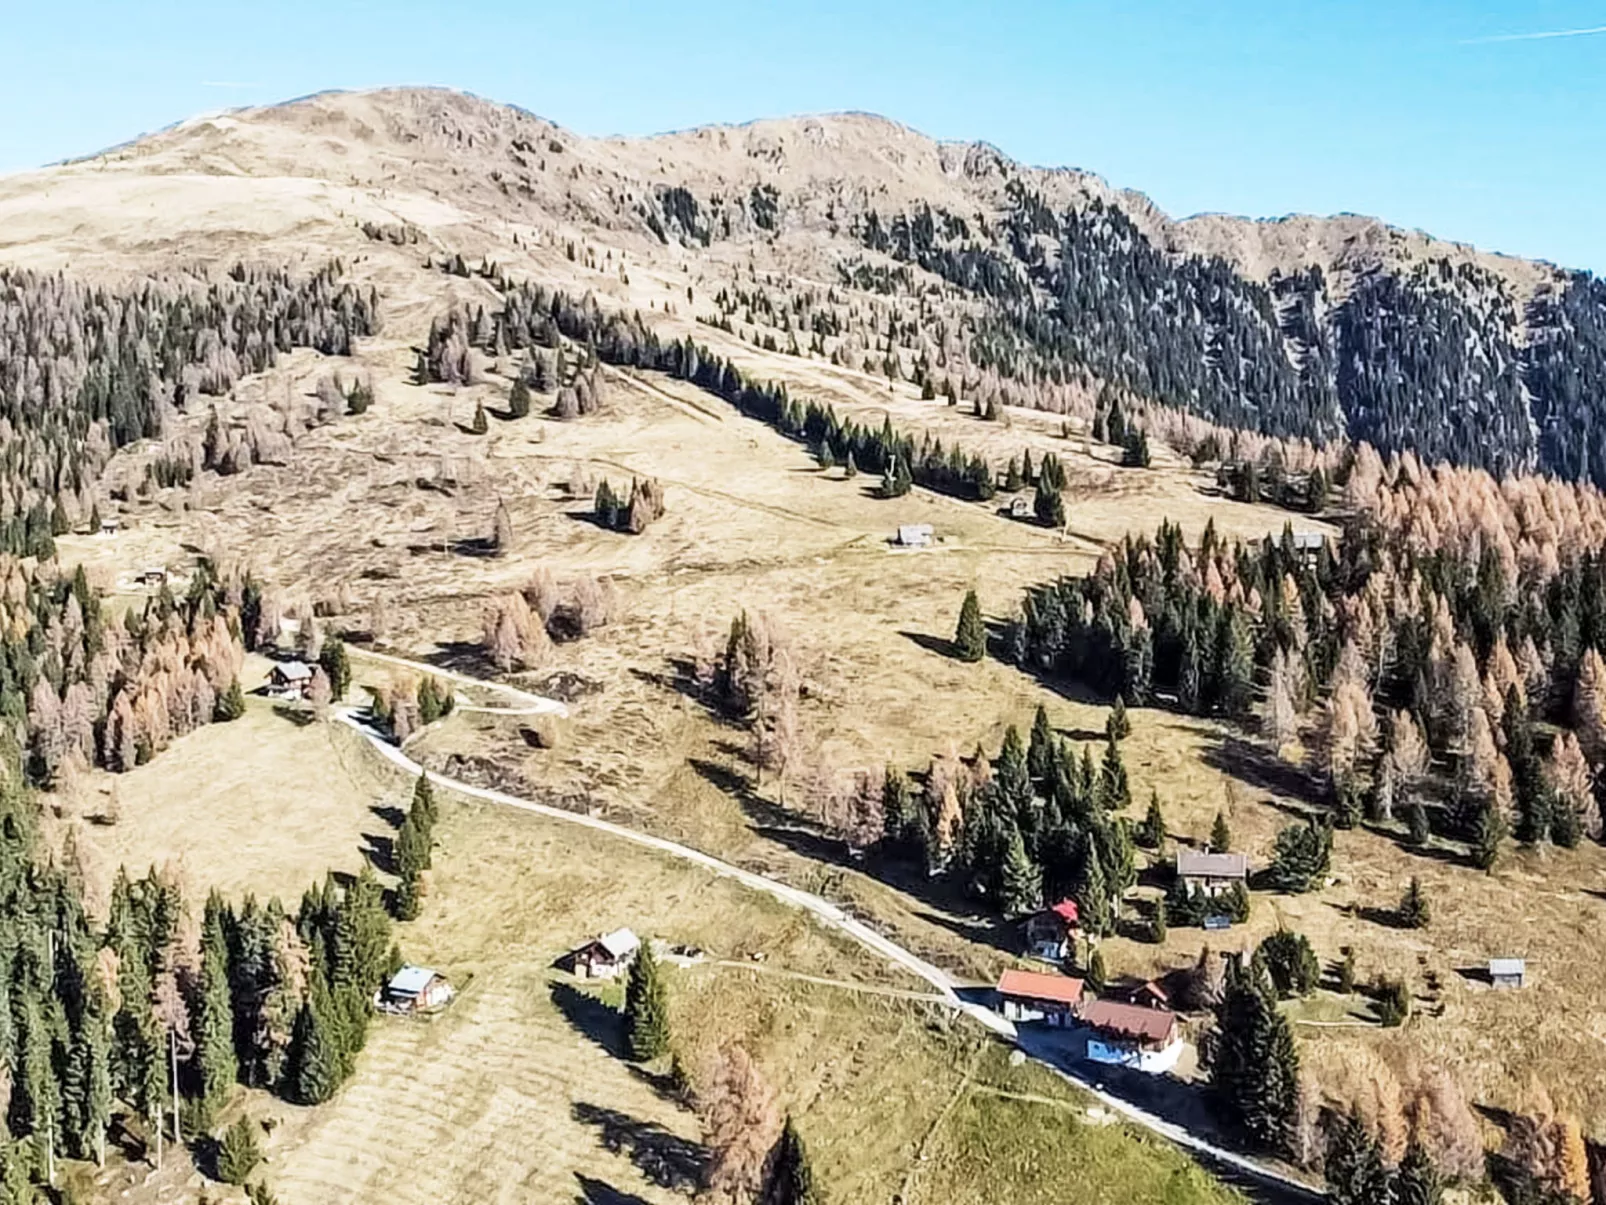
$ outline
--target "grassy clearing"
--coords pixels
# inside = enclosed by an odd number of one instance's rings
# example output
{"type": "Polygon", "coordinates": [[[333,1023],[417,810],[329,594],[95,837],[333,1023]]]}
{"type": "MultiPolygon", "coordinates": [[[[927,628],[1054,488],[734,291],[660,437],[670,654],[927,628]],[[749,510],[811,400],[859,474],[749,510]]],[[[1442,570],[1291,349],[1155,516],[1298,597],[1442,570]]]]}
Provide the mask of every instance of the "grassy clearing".
{"type": "MultiPolygon", "coordinates": [[[[692,868],[537,817],[447,799],[434,881],[423,919],[402,931],[409,956],[442,968],[464,987],[454,1008],[430,1022],[381,1021],[353,1081],[332,1103],[312,1111],[289,1110],[273,1141],[274,1180],[285,1202],[579,1200],[673,1200],[701,1157],[695,1119],[618,1058],[617,989],[576,984],[550,965],[570,944],[619,923],[732,960],[762,956],[764,966],[870,985],[919,986],[794,910],[692,868]]],[[[1163,1145],[1138,1141],[1120,1127],[1068,1126],[1066,1109],[1080,1109],[1076,1094],[1049,1075],[1024,1086],[998,1046],[932,1006],[726,967],[705,965],[671,973],[672,1009],[678,1045],[691,1066],[732,1037],[747,1043],[808,1136],[818,1170],[839,1201],[894,1200],[924,1150],[950,1133],[946,1105],[972,1081],[1037,1093],[1059,1103],[1014,1102],[1019,1141],[1054,1151],[1060,1188],[1090,1193],[1117,1166],[1139,1183],[1188,1174],[1186,1159],[1163,1145]]],[[[987,1170],[987,1200],[1031,1201],[1039,1168],[1016,1162],[987,1170]]],[[[939,1158],[937,1188],[923,1186],[924,1163],[909,1201],[972,1199],[982,1180],[955,1196],[947,1186],[968,1182],[939,1158]]],[[[1200,1181],[1192,1196],[1137,1198],[1210,1202],[1229,1199],[1200,1181]]]]}
{"type": "Polygon", "coordinates": [[[290,903],[329,869],[354,873],[362,867],[365,851],[390,838],[391,826],[374,810],[406,803],[404,791],[380,792],[361,763],[361,742],[352,732],[334,724],[301,724],[253,698],[245,715],[233,723],[207,726],[179,740],[150,763],[124,775],[90,774],[66,805],[89,817],[101,816],[115,793],[118,818],[116,824],[88,823],[80,831],[98,875],[107,883],[119,864],[141,874],[148,865],[174,861],[201,898],[214,885],[232,895],[278,896],[290,903]]]}
{"type": "Polygon", "coordinates": [[[1010,1067],[1000,1050],[986,1052],[974,1079],[961,1089],[954,1108],[940,1126],[914,1179],[910,1202],[935,1203],[964,1200],[981,1185],[1009,1185],[1007,1200],[1023,1205],[1054,1205],[1070,1199],[1106,1205],[1167,1205],[1187,1201],[1224,1205],[1243,1200],[1159,1140],[1135,1135],[1095,1106],[1091,1109],[1049,1073],[1033,1065],[1010,1067]],[[1042,1141],[1043,1126],[1055,1127],[1055,1140],[1042,1141]]]}

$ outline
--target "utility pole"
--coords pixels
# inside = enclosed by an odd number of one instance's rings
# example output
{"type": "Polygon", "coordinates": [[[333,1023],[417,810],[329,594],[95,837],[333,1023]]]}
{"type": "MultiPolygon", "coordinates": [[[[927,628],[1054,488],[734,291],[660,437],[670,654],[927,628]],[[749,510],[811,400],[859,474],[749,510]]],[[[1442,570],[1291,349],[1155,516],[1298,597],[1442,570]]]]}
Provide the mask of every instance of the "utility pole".
{"type": "Polygon", "coordinates": [[[171,1088],[173,1100],[173,1117],[175,1133],[175,1143],[183,1143],[182,1135],[178,1078],[178,1069],[176,1049],[176,1043],[173,1039],[170,1030],[170,1039],[169,1044],[171,1072],[171,1088]]]}

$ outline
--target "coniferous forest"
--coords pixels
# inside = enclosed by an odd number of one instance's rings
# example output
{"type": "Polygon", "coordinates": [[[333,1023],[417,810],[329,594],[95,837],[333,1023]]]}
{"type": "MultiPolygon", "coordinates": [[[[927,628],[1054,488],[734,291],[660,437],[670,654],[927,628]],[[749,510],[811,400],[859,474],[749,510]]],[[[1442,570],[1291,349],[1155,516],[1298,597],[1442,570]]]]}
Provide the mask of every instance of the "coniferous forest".
{"type": "MultiPolygon", "coordinates": [[[[1411,449],[1429,463],[1441,459],[1502,474],[1534,469],[1606,486],[1606,461],[1594,436],[1606,411],[1606,285],[1580,272],[1560,287],[1548,286],[1523,307],[1499,278],[1474,266],[1435,259],[1402,272],[1366,271],[1340,297],[1318,268],[1250,281],[1222,260],[1174,256],[1155,246],[1124,211],[1095,200],[1084,208],[1056,212],[1019,182],[1010,185],[1011,208],[992,226],[926,207],[885,220],[873,210],[856,227],[865,247],[926,270],[980,302],[968,351],[973,367],[1023,381],[1104,383],[1148,404],[1180,410],[1228,427],[1325,443],[1343,435],[1388,454],[1411,449]]],[[[915,291],[914,281],[888,279],[886,289],[915,291]]]]}
{"type": "Polygon", "coordinates": [[[297,346],[341,356],[377,326],[377,295],[341,283],[338,264],[307,277],[240,267],[215,280],[177,276],[117,291],[27,271],[0,270],[0,616],[0,714],[7,722],[0,747],[0,1061],[6,1141],[0,1145],[0,1201],[27,1203],[61,1157],[103,1160],[115,1113],[125,1147],[200,1135],[236,1081],[274,1088],[294,1100],[324,1100],[344,1078],[362,1041],[374,989],[394,959],[383,892],[370,873],[343,889],[331,882],[308,893],[295,913],[272,902],[184,899],[180,882],[166,871],[116,879],[104,928],[89,919],[69,852],[66,870],[37,861],[32,785],[49,786],[75,761],[123,771],[156,757],[172,739],[205,724],[240,715],[238,670],[265,625],[263,593],[249,573],[222,571],[203,559],[180,596],[165,585],[141,608],[109,610],[82,572],[58,567],[53,540],[98,513],[100,475],[114,451],[136,441],[163,437],[176,420],[297,346]]]}

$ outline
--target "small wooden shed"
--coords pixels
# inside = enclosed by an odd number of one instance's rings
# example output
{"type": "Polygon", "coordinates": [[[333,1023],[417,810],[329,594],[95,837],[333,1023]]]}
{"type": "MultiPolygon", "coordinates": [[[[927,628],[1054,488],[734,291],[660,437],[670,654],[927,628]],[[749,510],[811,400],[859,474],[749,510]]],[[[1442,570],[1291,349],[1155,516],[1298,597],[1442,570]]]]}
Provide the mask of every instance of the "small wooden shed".
{"type": "Polygon", "coordinates": [[[1526,969],[1525,960],[1518,958],[1492,958],[1488,964],[1488,971],[1491,982],[1496,989],[1520,989],[1526,987],[1526,969]]]}
{"type": "Polygon", "coordinates": [[[402,967],[383,989],[380,1005],[388,1012],[411,1013],[429,1011],[443,1007],[451,1001],[454,991],[449,982],[433,969],[409,965],[402,967]]]}
{"type": "Polygon", "coordinates": [[[1079,929],[1079,915],[1077,903],[1071,899],[1065,899],[1027,919],[1025,926],[1026,951],[1029,956],[1052,962],[1061,962],[1070,956],[1072,943],[1079,929]]]}

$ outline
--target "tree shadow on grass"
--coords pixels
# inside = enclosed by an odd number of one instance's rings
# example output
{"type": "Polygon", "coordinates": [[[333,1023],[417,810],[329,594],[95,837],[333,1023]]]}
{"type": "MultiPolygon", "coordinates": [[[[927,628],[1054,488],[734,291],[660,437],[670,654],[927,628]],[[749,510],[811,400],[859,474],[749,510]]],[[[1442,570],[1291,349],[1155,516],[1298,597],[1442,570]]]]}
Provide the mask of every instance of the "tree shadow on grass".
{"type": "Polygon", "coordinates": [[[600,999],[565,982],[559,981],[551,984],[550,993],[552,1001],[573,1029],[591,1040],[612,1057],[623,1060],[628,1054],[624,1022],[619,1012],[600,999]]]}
{"type": "Polygon", "coordinates": [[[273,706],[272,711],[275,716],[290,723],[299,728],[307,727],[315,721],[316,715],[311,707],[280,703],[273,706]]]}
{"type": "Polygon", "coordinates": [[[1346,916],[1395,930],[1404,930],[1409,927],[1402,923],[1396,909],[1363,905],[1350,904],[1339,907],[1339,911],[1346,916]]]}
{"type": "Polygon", "coordinates": [[[391,836],[365,832],[361,834],[363,845],[362,852],[372,866],[383,874],[398,874],[397,860],[395,854],[395,839],[391,836]]]}
{"type": "Polygon", "coordinates": [[[576,1173],[576,1178],[580,1187],[580,1194],[575,1199],[574,1205],[648,1205],[645,1199],[635,1194],[625,1192],[597,1179],[576,1173]]]}
{"type": "Polygon", "coordinates": [[[1284,761],[1260,744],[1230,732],[1220,733],[1215,745],[1205,751],[1203,759],[1206,764],[1252,787],[1300,801],[1311,810],[1303,811],[1274,799],[1270,801],[1284,810],[1303,815],[1320,813],[1322,801],[1319,785],[1305,770],[1284,761]]]}
{"type": "Polygon", "coordinates": [[[722,706],[715,692],[703,686],[698,680],[695,664],[688,658],[669,658],[669,672],[655,671],[632,667],[629,672],[638,680],[665,690],[670,690],[699,705],[707,715],[723,727],[736,729],[744,726],[722,706]]]}
{"type": "Polygon", "coordinates": [[[956,647],[951,639],[909,630],[900,630],[900,635],[922,648],[946,658],[953,659],[957,656],[956,647]]]}
{"type": "Polygon", "coordinates": [[[370,807],[370,812],[391,828],[399,830],[405,819],[405,813],[401,808],[393,805],[376,804],[370,807]]]}
{"type": "Polygon", "coordinates": [[[930,910],[920,910],[916,915],[922,920],[949,931],[969,942],[986,945],[1008,954],[1019,955],[1023,948],[1019,927],[1014,923],[987,916],[954,916],[930,910]]]}
{"type": "MultiPolygon", "coordinates": [[[[857,856],[847,843],[810,819],[757,794],[747,776],[733,766],[694,757],[689,764],[706,781],[735,800],[749,820],[751,831],[811,861],[860,873],[934,909],[926,918],[966,937],[991,944],[1002,950],[1017,952],[1020,944],[1008,923],[983,917],[964,919],[941,913],[969,914],[972,905],[961,884],[948,875],[930,876],[916,863],[887,855],[878,848],[869,848],[857,856]],[[987,925],[997,926],[999,933],[991,939],[980,931],[987,925]]],[[[715,746],[734,757],[742,752],[726,742],[715,746]]]]}
{"type": "MultiPolygon", "coordinates": [[[[754,832],[810,859],[838,866],[854,865],[845,843],[827,834],[816,824],[759,795],[753,788],[747,777],[733,767],[706,759],[692,758],[689,763],[697,774],[717,789],[733,798],[747,817],[754,832]]],[[[724,745],[727,752],[733,747],[724,745]]]]}
{"type": "Polygon", "coordinates": [[[487,654],[482,643],[475,641],[438,641],[434,651],[426,654],[420,659],[438,668],[478,676],[495,677],[500,673],[487,654]]]}
{"type": "Polygon", "coordinates": [[[652,1182],[667,1189],[690,1192],[701,1186],[708,1153],[702,1144],[675,1134],[655,1123],[632,1117],[620,1111],[584,1102],[576,1102],[570,1111],[576,1121],[598,1128],[601,1144],[611,1152],[624,1154],[652,1182]]]}
{"type": "Polygon", "coordinates": [[[649,1087],[662,1099],[683,1106],[687,1104],[686,1095],[673,1076],[666,1073],[657,1073],[634,1063],[626,1065],[631,1077],[649,1087]]]}

